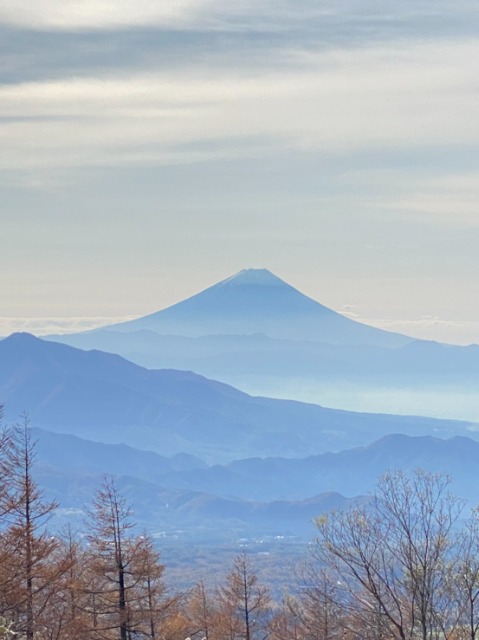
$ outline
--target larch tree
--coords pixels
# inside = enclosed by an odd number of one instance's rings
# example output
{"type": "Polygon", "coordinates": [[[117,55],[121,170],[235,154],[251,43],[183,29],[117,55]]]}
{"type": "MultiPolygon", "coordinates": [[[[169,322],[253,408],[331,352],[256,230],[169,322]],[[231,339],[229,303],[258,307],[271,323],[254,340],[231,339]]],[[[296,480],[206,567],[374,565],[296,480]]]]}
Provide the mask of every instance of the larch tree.
{"type": "Polygon", "coordinates": [[[10,485],[10,478],[13,472],[11,462],[11,431],[6,428],[3,424],[3,406],[0,404],[0,615],[3,621],[3,625],[6,630],[8,616],[10,612],[8,604],[8,593],[12,587],[12,577],[7,569],[9,562],[9,551],[6,544],[6,530],[8,526],[8,515],[12,509],[12,503],[10,485]]]}
{"type": "Polygon", "coordinates": [[[311,561],[304,564],[300,573],[300,581],[301,587],[297,599],[287,599],[286,602],[291,613],[298,620],[303,636],[309,640],[336,640],[343,637],[345,627],[347,623],[344,608],[338,605],[337,588],[334,578],[329,571],[322,566],[318,566],[311,561]]]}
{"type": "Polygon", "coordinates": [[[90,547],[92,578],[91,588],[94,601],[94,616],[92,632],[102,637],[108,637],[108,631],[118,630],[118,639],[128,640],[131,624],[127,595],[130,588],[129,579],[131,563],[130,537],[129,533],[134,525],[131,521],[131,510],[119,492],[112,477],[105,477],[94,499],[89,521],[90,532],[88,536],[90,547]]]}
{"type": "Polygon", "coordinates": [[[10,449],[12,444],[12,437],[11,430],[7,429],[3,423],[3,405],[0,404],[0,531],[5,527],[5,516],[11,509],[11,505],[9,493],[9,479],[12,474],[10,449]]]}
{"type": "Polygon", "coordinates": [[[289,595],[284,597],[280,606],[275,609],[268,623],[268,640],[311,640],[317,636],[310,636],[304,624],[301,605],[299,599],[289,595]]]}
{"type": "Polygon", "coordinates": [[[178,611],[178,606],[181,596],[178,594],[170,595],[165,585],[164,578],[164,566],[160,560],[160,555],[154,544],[154,540],[148,534],[144,533],[135,539],[134,554],[131,565],[131,573],[135,578],[136,585],[132,588],[129,598],[129,604],[135,623],[135,629],[143,637],[154,640],[165,637],[166,631],[170,624],[172,618],[176,618],[178,611]]]}
{"type": "Polygon", "coordinates": [[[246,553],[241,553],[234,561],[232,570],[226,577],[225,584],[219,588],[218,593],[221,615],[225,624],[225,632],[231,639],[240,638],[247,640],[253,640],[266,636],[267,621],[266,616],[270,603],[270,598],[268,589],[260,583],[257,574],[253,571],[250,560],[246,553]]]}
{"type": "Polygon", "coordinates": [[[95,497],[88,521],[89,561],[90,574],[88,591],[90,601],[91,633],[93,637],[126,640],[135,635],[154,639],[161,636],[161,628],[172,600],[167,597],[163,581],[163,568],[152,540],[147,535],[133,535],[134,524],[130,507],[120,494],[113,478],[105,477],[95,497]]]}
{"type": "Polygon", "coordinates": [[[55,554],[55,561],[65,566],[66,570],[57,584],[54,595],[49,604],[49,627],[50,635],[49,640],[90,640],[89,627],[90,618],[89,601],[87,593],[88,577],[88,566],[86,549],[81,545],[69,526],[61,534],[59,546],[55,554]]]}
{"type": "Polygon", "coordinates": [[[15,631],[24,635],[27,640],[48,637],[46,630],[48,626],[48,608],[61,578],[67,570],[67,564],[57,556],[59,541],[49,534],[46,527],[49,519],[57,505],[53,502],[46,501],[33,476],[36,443],[32,435],[28,418],[25,414],[22,421],[9,428],[8,443],[5,462],[9,472],[7,487],[1,496],[3,519],[3,526],[1,531],[2,569],[1,591],[3,615],[14,622],[15,631]]]}
{"type": "Polygon", "coordinates": [[[67,571],[67,565],[63,562],[58,562],[56,556],[59,543],[55,538],[50,536],[46,528],[47,521],[57,506],[55,502],[46,501],[33,476],[33,468],[35,460],[35,442],[31,433],[28,417],[24,415],[22,421],[9,429],[6,463],[8,471],[7,489],[3,493],[2,497],[4,520],[0,541],[3,555],[3,577],[2,600],[3,614],[9,619],[13,619],[16,632],[23,633],[27,640],[44,637],[45,616],[49,602],[61,577],[67,571]]]}
{"type": "Polygon", "coordinates": [[[188,637],[197,638],[203,638],[206,640],[215,640],[217,637],[217,630],[219,618],[219,613],[217,604],[213,595],[207,588],[202,579],[191,589],[187,600],[186,611],[189,624],[188,633],[188,637]]]}

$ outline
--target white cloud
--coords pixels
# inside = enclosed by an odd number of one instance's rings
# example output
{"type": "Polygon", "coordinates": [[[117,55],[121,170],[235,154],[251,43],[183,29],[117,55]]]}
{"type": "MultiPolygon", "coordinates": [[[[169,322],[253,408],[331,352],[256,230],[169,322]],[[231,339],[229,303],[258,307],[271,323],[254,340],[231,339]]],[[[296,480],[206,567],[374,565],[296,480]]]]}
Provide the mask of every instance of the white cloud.
{"type": "Polygon", "coordinates": [[[475,320],[463,320],[443,318],[436,316],[428,315],[417,318],[403,318],[399,319],[368,317],[361,316],[356,313],[347,312],[344,309],[343,314],[357,321],[389,331],[401,333],[418,339],[429,340],[435,340],[439,342],[461,345],[479,344],[479,321],[475,320]]]}
{"type": "Polygon", "coordinates": [[[451,174],[424,180],[419,184],[415,184],[413,179],[409,184],[409,193],[391,203],[389,208],[405,211],[412,215],[420,215],[423,220],[431,219],[437,224],[479,228],[479,173],[473,173],[451,174]]]}
{"type": "MultiPolygon", "coordinates": [[[[441,318],[437,316],[423,316],[419,318],[400,319],[365,317],[351,310],[351,305],[344,305],[340,311],[343,315],[360,322],[387,330],[402,333],[419,339],[430,340],[459,345],[479,344],[479,321],[473,320],[462,320],[441,318]]],[[[28,332],[40,336],[81,332],[120,322],[130,320],[139,316],[122,316],[36,317],[0,317],[0,336],[7,336],[14,332],[28,332]]]]}
{"type": "Polygon", "coordinates": [[[109,316],[75,317],[26,317],[0,316],[0,336],[7,336],[15,332],[27,332],[36,335],[46,335],[72,333],[84,331],[119,322],[130,320],[137,316],[131,316],[113,317],[109,316]]]}
{"type": "Polygon", "coordinates": [[[290,26],[290,20],[306,21],[311,17],[334,15],[346,8],[338,6],[338,2],[323,1],[321,6],[303,0],[301,6],[290,0],[237,0],[228,4],[221,0],[166,0],[162,2],[155,0],[69,0],[48,0],[42,4],[33,2],[22,4],[14,0],[3,0],[0,9],[0,23],[13,26],[37,29],[70,30],[105,29],[119,29],[127,27],[156,26],[170,28],[197,28],[220,29],[234,28],[263,29],[272,30],[283,22],[288,21],[284,26],[290,26]]]}
{"type": "Polygon", "coordinates": [[[11,25],[41,29],[49,29],[116,28],[126,26],[160,24],[170,26],[180,23],[193,16],[196,11],[203,10],[212,4],[212,0],[169,0],[161,3],[155,0],[107,0],[48,0],[42,3],[20,3],[15,0],[3,0],[0,7],[0,22],[11,25]]]}
{"type": "Polygon", "coordinates": [[[383,27],[388,23],[396,22],[400,30],[410,21],[413,25],[419,19],[434,17],[434,25],[437,29],[438,18],[447,21],[449,12],[453,11],[452,19],[470,10],[469,2],[456,0],[453,10],[447,0],[437,0],[428,7],[425,3],[419,4],[414,0],[404,0],[400,3],[385,3],[380,0],[363,0],[359,3],[355,0],[277,0],[236,0],[228,3],[223,0],[138,0],[49,0],[42,2],[19,3],[15,0],[2,0],[0,7],[0,23],[28,28],[65,30],[86,29],[116,29],[134,26],[151,26],[193,28],[223,28],[273,29],[281,25],[288,29],[294,21],[306,23],[314,18],[339,19],[347,23],[354,21],[370,25],[377,19],[383,27]]]}
{"type": "MultiPolygon", "coordinates": [[[[224,155],[223,142],[231,149],[231,141],[237,139],[244,151],[244,140],[269,140],[272,145],[324,153],[372,149],[408,149],[409,153],[425,145],[479,145],[479,123],[476,112],[479,95],[473,61],[479,57],[479,42],[443,42],[404,49],[400,46],[313,54],[290,52],[288,64],[282,69],[249,71],[229,70],[218,64],[207,67],[188,67],[169,73],[162,72],[27,83],[0,87],[1,145],[0,166],[5,169],[39,168],[134,163],[190,162],[224,155]]],[[[257,145],[253,144],[252,154],[257,153],[257,145]]]]}
{"type": "Polygon", "coordinates": [[[333,15],[344,10],[348,2],[328,1],[322,0],[321,5],[302,1],[300,5],[289,0],[238,0],[226,4],[223,0],[169,0],[161,2],[154,0],[71,0],[48,0],[42,3],[20,3],[15,0],[3,0],[0,9],[0,23],[30,28],[67,30],[76,29],[113,29],[136,26],[191,27],[214,28],[220,24],[224,28],[231,19],[243,19],[248,21],[248,28],[273,28],[275,23],[282,20],[303,20],[320,15],[333,15]]]}
{"type": "MultiPolygon", "coordinates": [[[[458,228],[479,228],[479,172],[466,169],[453,163],[448,166],[439,167],[433,163],[428,164],[426,160],[409,168],[397,167],[385,169],[367,167],[362,170],[345,171],[334,179],[336,185],[346,193],[360,194],[362,204],[367,207],[371,216],[385,215],[390,214],[407,222],[447,226],[458,228]]],[[[418,245],[412,237],[409,246],[402,244],[403,248],[413,248],[418,245]]],[[[430,158],[434,158],[434,148],[430,153],[430,158]]]]}

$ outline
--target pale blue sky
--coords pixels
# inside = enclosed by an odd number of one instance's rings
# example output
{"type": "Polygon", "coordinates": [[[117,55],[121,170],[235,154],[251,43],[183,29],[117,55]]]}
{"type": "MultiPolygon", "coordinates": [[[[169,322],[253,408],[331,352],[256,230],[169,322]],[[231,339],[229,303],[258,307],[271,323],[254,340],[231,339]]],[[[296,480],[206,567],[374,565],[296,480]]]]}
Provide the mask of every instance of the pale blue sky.
{"type": "Polygon", "coordinates": [[[136,316],[162,308],[246,267],[266,267],[322,303],[371,323],[420,336],[459,342],[479,341],[479,208],[479,10],[476,2],[354,0],[238,0],[231,4],[216,0],[181,0],[159,3],[148,0],[76,0],[75,4],[57,0],[29,4],[0,0],[0,229],[2,240],[0,334],[21,328],[50,331],[52,327],[84,327],[106,319],[136,316]]]}

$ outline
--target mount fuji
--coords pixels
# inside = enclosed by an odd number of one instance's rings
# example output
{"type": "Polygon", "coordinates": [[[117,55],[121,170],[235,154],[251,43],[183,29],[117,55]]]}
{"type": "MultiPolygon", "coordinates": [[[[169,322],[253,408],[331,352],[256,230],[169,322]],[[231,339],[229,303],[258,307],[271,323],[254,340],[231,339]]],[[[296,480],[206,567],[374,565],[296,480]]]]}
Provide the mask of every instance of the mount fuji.
{"type": "Polygon", "coordinates": [[[150,331],[163,335],[179,335],[193,338],[215,335],[248,335],[261,334],[277,339],[314,341],[328,344],[357,345],[363,344],[388,347],[398,347],[410,342],[410,338],[371,327],[349,319],[308,297],[266,269],[245,269],[195,295],[168,308],[137,319],[106,327],[117,332],[150,331]]]}

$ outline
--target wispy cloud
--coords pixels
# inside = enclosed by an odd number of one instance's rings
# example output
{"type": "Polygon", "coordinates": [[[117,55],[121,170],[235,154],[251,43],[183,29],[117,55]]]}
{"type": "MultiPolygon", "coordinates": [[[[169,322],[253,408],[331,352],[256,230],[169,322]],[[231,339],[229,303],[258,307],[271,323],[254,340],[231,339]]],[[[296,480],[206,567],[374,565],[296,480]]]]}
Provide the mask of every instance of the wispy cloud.
{"type": "MultiPolygon", "coordinates": [[[[340,310],[342,314],[354,320],[390,331],[402,333],[418,339],[430,340],[459,345],[479,344],[479,321],[473,320],[459,320],[441,318],[437,316],[425,316],[418,318],[400,319],[365,317],[353,311],[350,305],[346,305],[340,310]]],[[[132,319],[138,316],[131,316],[53,317],[0,317],[0,337],[4,337],[16,332],[26,332],[41,336],[81,332],[132,319]]]]}
{"type": "Polygon", "coordinates": [[[158,24],[169,25],[181,23],[194,12],[203,10],[213,3],[207,0],[176,0],[169,2],[152,2],[148,0],[138,0],[134,2],[127,0],[117,0],[113,3],[106,0],[76,0],[74,4],[58,0],[51,0],[41,5],[34,3],[20,4],[14,0],[3,0],[0,10],[0,19],[3,23],[32,28],[72,29],[109,27],[114,28],[123,27],[127,25],[147,25],[153,22],[158,24]]]}
{"type": "Polygon", "coordinates": [[[149,163],[187,162],[222,156],[221,141],[241,140],[261,138],[275,145],[318,153],[347,153],[361,149],[408,149],[442,145],[479,145],[479,126],[475,106],[479,100],[479,88],[475,82],[475,61],[479,56],[479,42],[457,43],[443,42],[427,45],[418,45],[406,51],[396,47],[333,51],[326,54],[290,52],[288,65],[281,69],[252,71],[230,70],[221,66],[197,67],[189,65],[173,73],[163,72],[58,80],[7,85],[0,88],[0,108],[2,147],[0,167],[12,169],[149,163]],[[194,144],[203,144],[200,154],[194,144]]]}
{"type": "Polygon", "coordinates": [[[67,30],[80,29],[117,29],[135,25],[152,26],[211,27],[228,25],[237,27],[245,26],[249,29],[255,26],[272,29],[283,22],[285,27],[290,28],[292,23],[310,21],[316,18],[323,20],[340,20],[344,23],[356,22],[365,24],[366,29],[377,20],[384,29],[390,22],[401,28],[411,20],[424,29],[427,20],[437,29],[442,24],[451,24],[464,18],[464,14],[470,14],[470,3],[464,0],[457,0],[452,11],[450,3],[445,0],[419,4],[413,0],[404,0],[400,3],[385,4],[377,0],[330,0],[237,0],[228,4],[220,0],[172,0],[168,2],[153,2],[149,0],[117,0],[113,3],[106,0],[76,0],[74,4],[58,0],[50,0],[46,3],[31,3],[21,4],[13,0],[3,0],[0,10],[0,23],[30,28],[67,30]]]}
{"type": "Polygon", "coordinates": [[[79,317],[26,317],[0,316],[0,336],[4,337],[16,332],[27,332],[39,336],[46,335],[72,333],[84,331],[119,322],[130,320],[136,316],[113,317],[109,316],[79,317]]]}
{"type": "Polygon", "coordinates": [[[388,318],[366,317],[345,308],[342,313],[351,319],[389,331],[401,333],[418,339],[429,340],[434,340],[445,343],[461,345],[479,344],[479,320],[461,320],[427,315],[416,318],[400,318],[396,319],[388,318]]]}
{"type": "Polygon", "coordinates": [[[439,178],[432,178],[415,185],[415,189],[411,188],[414,182],[410,183],[410,193],[398,198],[390,204],[390,208],[405,212],[412,216],[420,215],[423,220],[429,220],[446,226],[479,228],[479,213],[478,209],[479,197],[479,173],[457,173],[443,175],[439,178]]]}
{"type": "MultiPolygon", "coordinates": [[[[453,149],[448,160],[443,148],[436,153],[432,147],[426,157],[410,162],[413,166],[406,168],[399,166],[384,168],[366,166],[363,170],[354,169],[347,170],[334,178],[335,185],[355,194],[368,208],[372,220],[375,212],[377,217],[388,215],[406,222],[425,227],[432,226],[453,227],[457,229],[479,228],[478,204],[479,200],[479,174],[467,159],[468,154],[462,147],[462,153],[457,149],[453,149]]],[[[418,243],[412,238],[407,246],[401,243],[402,248],[413,248],[418,243]]],[[[381,245],[374,247],[381,250],[381,245]]]]}

